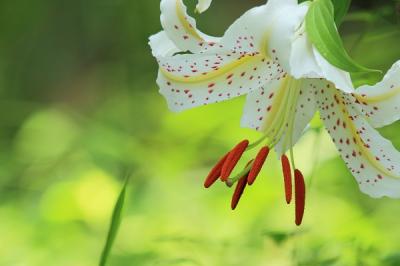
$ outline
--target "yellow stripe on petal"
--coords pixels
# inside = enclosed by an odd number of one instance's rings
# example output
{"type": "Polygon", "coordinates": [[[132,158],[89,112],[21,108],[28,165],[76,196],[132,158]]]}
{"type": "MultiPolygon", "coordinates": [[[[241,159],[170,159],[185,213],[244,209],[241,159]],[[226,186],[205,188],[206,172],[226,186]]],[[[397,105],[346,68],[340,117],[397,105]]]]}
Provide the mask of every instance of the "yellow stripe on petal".
{"type": "Polygon", "coordinates": [[[391,178],[400,179],[400,176],[395,176],[392,172],[388,171],[385,167],[376,160],[375,157],[366,146],[367,146],[359,135],[357,130],[352,120],[349,118],[350,116],[349,112],[347,108],[344,103],[345,102],[342,96],[337,93],[334,94],[337,98],[343,114],[343,118],[348,126],[351,132],[351,134],[356,142],[356,145],[360,148],[362,153],[370,164],[374,167],[380,172],[391,178]]]}
{"type": "Polygon", "coordinates": [[[371,125],[367,118],[359,109],[355,99],[351,94],[345,93],[334,87],[332,83],[326,82],[315,88],[315,95],[322,120],[336,147],[347,167],[356,180],[360,187],[361,191],[375,198],[386,196],[391,197],[400,197],[400,154],[390,141],[381,136],[377,130],[371,125]]]}
{"type": "Polygon", "coordinates": [[[184,9],[183,8],[183,4],[182,0],[176,0],[176,9],[177,15],[181,24],[184,28],[186,32],[201,42],[204,42],[204,40],[199,34],[193,26],[187,20],[184,9]]]}
{"type": "Polygon", "coordinates": [[[211,71],[206,73],[190,76],[178,76],[173,74],[165,69],[161,67],[160,68],[161,73],[168,79],[174,82],[181,83],[198,83],[210,81],[214,80],[247,63],[253,62],[258,59],[260,61],[264,59],[264,57],[260,55],[246,55],[238,59],[223,66],[216,70],[211,71]]]}
{"type": "MultiPolygon", "coordinates": [[[[285,129],[288,129],[288,126],[293,122],[291,118],[293,118],[301,86],[302,86],[302,80],[298,80],[288,75],[284,77],[276,91],[277,93],[276,97],[270,107],[268,107],[267,112],[270,112],[268,118],[265,122],[264,127],[262,127],[266,129],[265,133],[268,137],[271,142],[270,145],[273,146],[279,142],[281,138],[285,133],[285,129]]],[[[287,141],[291,142],[290,139],[286,139],[284,145],[286,146],[288,145],[287,141]]],[[[288,132],[287,138],[291,138],[292,132],[288,132]]]]}
{"type": "Polygon", "coordinates": [[[361,102],[363,102],[370,103],[370,104],[382,102],[388,100],[393,97],[399,94],[400,94],[400,87],[397,88],[382,94],[374,96],[368,96],[364,95],[354,94],[354,97],[361,102]]]}
{"type": "Polygon", "coordinates": [[[264,128],[268,128],[267,131],[267,135],[268,135],[274,132],[272,132],[281,121],[283,117],[282,113],[286,107],[285,104],[287,100],[289,94],[288,87],[291,81],[291,77],[287,76],[281,81],[281,82],[278,89],[276,90],[277,94],[274,100],[272,105],[269,107],[270,116],[269,114],[268,120],[265,121],[265,125],[264,128]]]}
{"type": "Polygon", "coordinates": [[[400,119],[400,81],[399,77],[400,73],[400,60],[394,64],[381,81],[371,86],[367,85],[359,87],[355,92],[351,94],[355,99],[355,103],[360,111],[366,116],[368,121],[374,128],[378,128],[389,125],[400,119]]]}

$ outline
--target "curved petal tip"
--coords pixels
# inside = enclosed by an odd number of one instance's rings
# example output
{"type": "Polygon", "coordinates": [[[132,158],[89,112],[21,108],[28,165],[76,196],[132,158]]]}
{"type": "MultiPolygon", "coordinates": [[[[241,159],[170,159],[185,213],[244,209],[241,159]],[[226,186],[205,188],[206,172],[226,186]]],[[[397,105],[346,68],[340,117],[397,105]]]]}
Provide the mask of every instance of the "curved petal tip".
{"type": "Polygon", "coordinates": [[[204,12],[210,7],[212,0],[199,0],[197,5],[196,6],[195,12],[198,13],[202,13],[204,12]]]}

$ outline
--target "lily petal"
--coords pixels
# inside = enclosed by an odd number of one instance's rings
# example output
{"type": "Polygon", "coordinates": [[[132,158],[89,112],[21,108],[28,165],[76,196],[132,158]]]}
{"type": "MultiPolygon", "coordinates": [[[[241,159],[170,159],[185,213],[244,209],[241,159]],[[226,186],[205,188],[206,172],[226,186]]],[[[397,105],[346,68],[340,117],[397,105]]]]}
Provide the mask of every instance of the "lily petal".
{"type": "Polygon", "coordinates": [[[212,37],[205,34],[200,31],[196,28],[196,22],[194,18],[190,17],[187,13],[187,9],[182,0],[162,0],[160,5],[161,9],[161,23],[166,33],[169,37],[181,51],[188,51],[194,52],[202,50],[205,43],[214,43],[219,42],[219,38],[212,37]]]}
{"type": "Polygon", "coordinates": [[[250,92],[247,96],[243,114],[241,122],[241,126],[258,130],[259,131],[266,132],[271,141],[279,141],[275,148],[279,154],[282,154],[298,141],[307,125],[312,118],[315,112],[314,89],[316,86],[314,83],[322,82],[318,80],[306,80],[291,82],[291,77],[286,76],[282,79],[273,82],[255,91],[250,92]],[[290,97],[295,97],[296,102],[292,104],[287,103],[290,97]],[[291,132],[288,134],[289,125],[292,120],[294,123],[291,132]],[[297,84],[298,88],[293,88],[297,84]],[[297,93],[292,91],[297,89],[297,93]]]}
{"type": "Polygon", "coordinates": [[[246,100],[241,121],[241,127],[254,129],[261,132],[265,131],[268,126],[267,121],[273,120],[277,115],[280,105],[282,105],[285,97],[284,96],[285,85],[284,84],[286,77],[279,80],[274,81],[267,86],[260,87],[259,89],[249,92],[246,97],[246,100]]]}
{"type": "Polygon", "coordinates": [[[211,4],[212,0],[199,0],[197,5],[196,6],[196,10],[198,13],[202,13],[206,11],[209,7],[211,4]]]}
{"type": "MultiPolygon", "coordinates": [[[[248,11],[229,27],[220,42],[215,44],[209,43],[204,45],[203,50],[199,53],[157,58],[160,66],[160,70],[157,82],[161,92],[167,99],[170,110],[179,111],[198,106],[221,101],[236,97],[257,89],[274,80],[282,77],[284,72],[279,63],[272,58],[268,50],[269,44],[269,37],[267,29],[274,25],[273,20],[264,19],[274,15],[282,4],[276,0],[274,0],[265,5],[253,8],[248,11]]],[[[278,53],[282,47],[276,47],[271,54],[278,53]]],[[[286,0],[281,2],[288,3],[293,1],[286,0]]]]}
{"type": "Polygon", "coordinates": [[[306,130],[309,123],[314,116],[317,108],[314,97],[315,89],[321,86],[325,81],[320,79],[305,79],[301,81],[300,92],[295,109],[293,129],[291,130],[286,129],[279,142],[275,147],[275,150],[278,156],[284,154],[297,143],[306,130]]]}
{"type": "Polygon", "coordinates": [[[349,73],[339,69],[336,67],[330,64],[319,52],[315,47],[313,47],[314,55],[321,69],[322,73],[321,79],[322,78],[324,78],[329,81],[333,83],[336,87],[336,88],[348,93],[350,93],[354,92],[354,87],[352,83],[351,77],[349,73]]]}
{"type": "Polygon", "coordinates": [[[169,107],[173,111],[181,111],[186,109],[208,104],[218,102],[236,97],[257,89],[281,75],[281,70],[272,62],[267,60],[266,57],[260,54],[239,54],[223,50],[219,53],[213,54],[203,53],[199,54],[177,55],[173,57],[158,57],[160,69],[157,81],[160,88],[160,93],[166,97],[169,107]]]}
{"type": "Polygon", "coordinates": [[[296,28],[298,28],[307,10],[305,6],[297,4],[297,0],[269,0],[267,4],[250,9],[231,25],[223,36],[221,43],[225,48],[234,49],[239,52],[253,50],[267,55],[284,67],[282,68],[287,71],[288,60],[290,52],[290,44],[293,38],[296,28]]]}
{"type": "Polygon", "coordinates": [[[151,48],[153,56],[155,57],[164,56],[171,56],[179,51],[177,47],[175,45],[169,38],[165,31],[162,31],[158,33],[151,36],[150,36],[149,40],[149,44],[151,48]]]}
{"type": "Polygon", "coordinates": [[[311,43],[305,31],[301,30],[296,33],[296,37],[292,44],[292,51],[290,59],[290,72],[296,79],[307,78],[323,78],[335,84],[336,88],[340,89],[345,92],[350,93],[354,92],[354,88],[352,83],[350,74],[337,68],[329,63],[311,43]]]}
{"type": "MultiPolygon", "coordinates": [[[[302,15],[302,25],[297,30],[291,43],[290,65],[290,69],[289,73],[297,79],[306,78],[324,78],[333,83],[336,87],[346,92],[350,93],[354,91],[354,88],[351,79],[350,74],[330,64],[319,52],[309,39],[305,28],[304,15],[302,15]]],[[[305,2],[299,5],[308,10],[309,6],[309,2],[305,2]]]]}
{"type": "Polygon", "coordinates": [[[363,86],[356,90],[356,91],[353,95],[355,98],[355,103],[361,112],[366,116],[373,127],[378,128],[391,124],[400,119],[400,61],[397,61],[392,67],[385,76],[383,80],[375,85],[371,86],[363,86]]]}
{"type": "Polygon", "coordinates": [[[394,198],[400,198],[400,153],[393,146],[391,142],[381,136],[368,122],[353,103],[355,99],[350,94],[346,94],[339,90],[334,88],[332,84],[325,84],[327,85],[316,90],[316,98],[320,111],[322,119],[328,131],[331,136],[348,168],[355,177],[360,187],[361,191],[375,198],[386,196],[394,198]]]}
{"type": "Polygon", "coordinates": [[[291,74],[290,61],[292,45],[296,30],[301,26],[308,9],[308,5],[298,5],[297,2],[293,5],[293,1],[278,1],[282,3],[271,3],[271,9],[275,8],[270,17],[272,27],[269,29],[270,35],[269,52],[273,55],[274,59],[280,63],[285,71],[291,74]]]}
{"type": "Polygon", "coordinates": [[[292,51],[290,61],[290,71],[291,75],[298,79],[305,78],[318,78],[322,77],[322,71],[314,55],[314,50],[313,46],[307,37],[307,33],[301,31],[296,33],[295,39],[292,44],[292,51]]]}

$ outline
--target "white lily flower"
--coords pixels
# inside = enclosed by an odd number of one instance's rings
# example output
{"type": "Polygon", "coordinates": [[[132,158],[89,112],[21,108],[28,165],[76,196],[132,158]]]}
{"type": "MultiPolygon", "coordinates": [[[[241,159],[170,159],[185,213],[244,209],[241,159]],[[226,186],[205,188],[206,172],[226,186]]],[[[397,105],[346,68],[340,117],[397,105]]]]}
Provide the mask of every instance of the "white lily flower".
{"type": "MultiPolygon", "coordinates": [[[[235,208],[246,184],[253,183],[265,160],[270,148],[275,148],[281,158],[285,184],[286,199],[289,204],[292,197],[292,165],[294,175],[296,207],[296,225],[301,223],[304,209],[305,189],[303,177],[300,171],[295,167],[292,149],[318,108],[327,128],[349,168],[359,182],[362,191],[374,197],[385,196],[400,197],[400,183],[396,179],[400,178],[396,164],[400,161],[398,152],[371,127],[368,120],[377,120],[373,125],[381,124],[381,118],[398,106],[397,101],[387,98],[385,93],[390,94],[399,92],[390,86],[379,95],[373,94],[374,89],[367,87],[361,88],[362,94],[355,94],[349,74],[329,64],[308,39],[304,24],[305,16],[309,7],[308,3],[298,4],[296,0],[270,0],[267,4],[251,9],[230,26],[222,38],[217,38],[206,35],[198,30],[194,19],[188,16],[181,0],[161,0],[161,20],[164,30],[150,38],[150,45],[160,67],[157,82],[172,111],[178,111],[227,100],[242,95],[247,94],[241,125],[263,132],[263,137],[254,144],[249,145],[248,141],[241,142],[221,160],[211,172],[206,181],[205,186],[210,186],[220,177],[229,184],[239,181],[232,201],[232,208],[235,208]],[[264,142],[266,143],[257,156],[242,172],[235,177],[228,178],[243,152],[264,142]],[[379,110],[372,115],[368,105],[361,106],[370,97],[377,102],[371,107],[379,110]],[[285,154],[290,149],[291,166],[285,154]],[[387,101],[391,101],[392,107],[387,107],[387,101]],[[387,162],[384,158],[391,159],[392,163],[387,162]]],[[[212,1],[200,1],[198,7],[199,11],[204,11],[212,1]]],[[[376,86],[386,87],[390,78],[385,78],[383,82],[376,86]]],[[[385,121],[393,122],[399,115],[385,121]]]]}

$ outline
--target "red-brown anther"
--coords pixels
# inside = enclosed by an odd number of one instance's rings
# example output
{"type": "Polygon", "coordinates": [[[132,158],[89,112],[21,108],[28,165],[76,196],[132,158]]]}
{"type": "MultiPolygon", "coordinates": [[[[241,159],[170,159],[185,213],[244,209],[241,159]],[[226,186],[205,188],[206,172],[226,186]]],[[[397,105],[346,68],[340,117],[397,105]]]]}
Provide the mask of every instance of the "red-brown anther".
{"type": "Polygon", "coordinates": [[[261,148],[257,155],[255,159],[252,167],[250,171],[247,179],[248,185],[252,185],[259,174],[266,160],[270,150],[268,146],[261,148]]]}
{"type": "Polygon", "coordinates": [[[224,164],[229,154],[228,152],[227,154],[223,156],[213,168],[208,175],[204,183],[204,187],[207,188],[208,188],[215,183],[216,180],[220,177],[223,164],[224,164]]]}
{"type": "Polygon", "coordinates": [[[282,167],[284,179],[285,195],[287,204],[290,204],[292,197],[292,180],[291,169],[289,161],[286,155],[282,155],[281,158],[282,167]]]}
{"type": "Polygon", "coordinates": [[[238,181],[231,201],[231,206],[232,210],[235,210],[243,193],[245,188],[247,184],[247,176],[244,176],[238,181]]]}
{"type": "Polygon", "coordinates": [[[224,164],[223,165],[221,172],[221,180],[225,182],[228,178],[232,172],[234,168],[242,156],[249,144],[249,140],[244,140],[238,144],[230,151],[228,156],[224,164]]]}
{"type": "Polygon", "coordinates": [[[304,178],[302,172],[296,169],[294,173],[295,177],[294,182],[295,180],[295,222],[297,226],[301,225],[303,218],[305,206],[305,195],[306,191],[304,178]]]}

